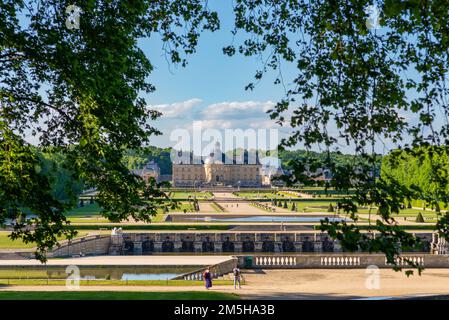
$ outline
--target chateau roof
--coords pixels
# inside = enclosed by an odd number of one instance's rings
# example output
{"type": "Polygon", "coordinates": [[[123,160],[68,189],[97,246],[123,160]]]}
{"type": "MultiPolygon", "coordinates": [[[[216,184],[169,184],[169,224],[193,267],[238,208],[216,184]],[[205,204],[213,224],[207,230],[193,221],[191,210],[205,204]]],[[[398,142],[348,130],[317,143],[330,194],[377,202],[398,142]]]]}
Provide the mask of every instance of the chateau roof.
{"type": "MultiPolygon", "coordinates": [[[[244,150],[242,156],[237,156],[235,153],[231,156],[229,156],[225,153],[223,153],[218,142],[217,142],[213,151],[207,156],[194,156],[193,151],[189,152],[188,161],[190,163],[186,163],[181,160],[178,162],[174,162],[174,164],[223,164],[228,165],[245,164],[249,164],[260,165],[259,156],[259,151],[252,151],[244,150]]],[[[181,157],[182,155],[182,151],[174,151],[181,157]]]]}

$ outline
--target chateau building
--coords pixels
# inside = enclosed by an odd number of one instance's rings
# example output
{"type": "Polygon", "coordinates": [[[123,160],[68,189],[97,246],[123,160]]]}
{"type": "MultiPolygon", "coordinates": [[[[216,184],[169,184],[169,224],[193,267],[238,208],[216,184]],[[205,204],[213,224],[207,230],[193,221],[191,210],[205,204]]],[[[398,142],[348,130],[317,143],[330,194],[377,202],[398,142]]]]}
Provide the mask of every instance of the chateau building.
{"type": "Polygon", "coordinates": [[[160,182],[160,178],[161,174],[160,173],[160,169],[157,163],[153,161],[151,161],[147,163],[143,169],[137,169],[131,170],[132,173],[141,177],[147,182],[148,182],[150,178],[154,178],[156,182],[160,182]]]}
{"type": "Polygon", "coordinates": [[[193,153],[190,153],[186,160],[173,161],[172,180],[174,187],[188,187],[211,186],[257,187],[261,185],[262,181],[261,172],[261,165],[256,151],[253,155],[246,151],[240,156],[229,157],[221,151],[219,143],[216,143],[214,150],[206,158],[194,159],[193,153]]]}

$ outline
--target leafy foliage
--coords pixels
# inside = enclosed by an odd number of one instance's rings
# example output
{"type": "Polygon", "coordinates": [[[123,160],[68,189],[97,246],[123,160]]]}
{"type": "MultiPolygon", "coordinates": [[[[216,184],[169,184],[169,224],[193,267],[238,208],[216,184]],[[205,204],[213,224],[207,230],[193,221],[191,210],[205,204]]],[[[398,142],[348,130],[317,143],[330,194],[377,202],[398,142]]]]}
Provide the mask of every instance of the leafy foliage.
{"type": "MultiPolygon", "coordinates": [[[[247,89],[252,90],[270,69],[278,73],[273,83],[284,86],[286,95],[268,114],[280,124],[290,126],[294,132],[280,143],[283,148],[303,144],[309,152],[314,147],[326,151],[326,157],[292,159],[288,165],[294,170],[287,183],[310,183],[311,177],[303,173],[323,166],[331,170],[333,178],[329,185],[340,191],[353,191],[351,196],[336,205],[357,222],[357,205],[376,208],[381,218],[376,221],[377,237],[362,234],[354,223],[324,221],[322,229],[341,241],[345,248],[385,253],[389,262],[395,264],[400,254],[399,242],[412,248],[419,240],[400,229],[393,216],[403,203],[421,197],[422,191],[391,176],[376,177],[380,157],[375,151],[376,143],[388,142],[407,154],[430,153],[429,160],[447,153],[449,138],[447,73],[449,44],[447,0],[376,0],[382,12],[379,30],[369,30],[366,23],[368,0],[234,0],[235,19],[234,44],[223,49],[226,55],[240,54],[262,58],[261,69],[255,71],[255,81],[248,84],[247,89]],[[344,163],[336,161],[331,152],[339,152],[340,144],[353,147],[357,156],[344,163]],[[296,76],[287,82],[282,73],[282,65],[296,69],[296,76]],[[412,121],[404,113],[415,115],[417,121],[412,121]]],[[[25,205],[38,215],[35,219],[36,231],[32,232],[18,224],[14,236],[33,237],[41,251],[55,243],[53,233],[65,232],[61,205],[51,193],[49,181],[36,169],[41,163],[29,153],[30,147],[22,140],[27,130],[39,135],[42,147],[52,146],[64,154],[67,167],[75,179],[99,190],[99,202],[105,210],[104,215],[117,222],[129,216],[147,222],[158,206],[155,198],[161,195],[156,184],[146,185],[127,170],[123,152],[141,148],[157,130],[147,123],[161,115],[148,109],[140,94],[155,90],[146,80],[153,67],[136,44],[138,38],[159,34],[164,42],[164,49],[170,61],[186,65],[185,55],[194,53],[200,32],[219,28],[218,14],[207,9],[207,1],[194,0],[138,1],[87,1],[80,4],[83,13],[79,31],[65,28],[66,1],[29,1],[5,0],[0,3],[0,93],[1,167],[0,204],[3,218],[8,210],[16,218],[24,216],[19,208],[25,205]],[[25,13],[28,23],[23,24],[18,17],[25,13]]],[[[431,160],[431,194],[422,194],[437,205],[447,191],[441,162],[431,160]]],[[[449,240],[447,215],[441,215],[436,225],[440,233],[449,240]]]]}
{"type": "MultiPolygon", "coordinates": [[[[310,179],[303,171],[309,167],[328,167],[334,175],[331,185],[340,190],[354,189],[354,195],[339,206],[357,221],[356,207],[352,204],[377,207],[381,217],[376,223],[381,232],[379,238],[371,239],[359,234],[356,226],[343,223],[323,223],[322,230],[342,238],[351,250],[364,247],[386,253],[389,262],[394,264],[401,250],[395,243],[405,241],[418,241],[397,229],[397,223],[393,217],[404,200],[414,198],[417,190],[403,185],[393,178],[374,178],[379,156],[375,152],[376,143],[388,143],[411,154],[418,147],[426,147],[438,155],[447,149],[449,138],[447,73],[449,41],[447,1],[402,1],[382,0],[374,2],[382,13],[379,21],[381,29],[370,30],[366,22],[369,15],[366,8],[374,3],[366,0],[359,1],[297,0],[290,1],[262,0],[254,1],[236,0],[234,7],[236,13],[234,34],[243,33],[243,40],[224,49],[224,53],[230,55],[239,54],[264,58],[263,68],[255,73],[255,80],[246,87],[251,90],[270,69],[278,73],[273,83],[285,86],[286,96],[269,113],[279,124],[291,126],[293,133],[280,144],[284,147],[291,147],[301,142],[306,148],[321,148],[330,153],[325,161],[315,160],[310,163],[300,160],[294,167],[296,173],[286,181],[307,183],[310,179]],[[351,164],[337,166],[330,155],[332,151],[338,151],[341,144],[353,147],[357,156],[351,164]],[[296,76],[288,81],[283,75],[281,66],[296,67],[296,76]],[[410,121],[413,117],[403,117],[406,113],[415,115],[418,121],[410,121]]],[[[435,186],[433,201],[437,201],[446,187],[439,182],[438,163],[432,163],[435,186]]]]}
{"type": "Polygon", "coordinates": [[[159,35],[163,41],[165,53],[173,63],[186,64],[185,55],[194,53],[201,30],[217,30],[219,24],[216,14],[208,10],[207,3],[199,0],[177,1],[87,1],[77,4],[82,11],[79,30],[66,28],[68,1],[31,0],[27,1],[7,0],[0,3],[0,160],[0,196],[1,218],[5,219],[7,212],[15,223],[13,238],[21,237],[26,241],[35,241],[38,245],[38,257],[44,261],[45,250],[57,244],[55,234],[69,234],[63,212],[63,204],[52,194],[48,177],[38,172],[45,164],[33,155],[30,147],[22,138],[29,133],[38,137],[42,148],[53,147],[43,152],[60,152],[64,158],[64,166],[76,181],[82,181],[86,187],[96,187],[98,191],[98,202],[104,210],[103,215],[113,221],[120,221],[129,217],[148,222],[160,204],[156,199],[163,195],[154,181],[148,185],[140,178],[130,174],[123,160],[124,150],[141,148],[151,136],[160,132],[148,123],[161,115],[148,107],[141,93],[151,93],[155,88],[146,80],[153,68],[150,62],[137,45],[137,38],[159,35]],[[21,207],[27,207],[36,217],[30,218],[25,216],[21,207]]]}

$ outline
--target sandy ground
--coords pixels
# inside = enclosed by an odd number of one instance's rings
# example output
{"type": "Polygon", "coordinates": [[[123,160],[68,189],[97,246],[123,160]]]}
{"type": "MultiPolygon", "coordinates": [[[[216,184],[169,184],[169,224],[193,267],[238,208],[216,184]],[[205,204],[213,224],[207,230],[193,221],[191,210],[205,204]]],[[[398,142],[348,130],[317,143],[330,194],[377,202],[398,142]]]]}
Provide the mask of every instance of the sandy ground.
{"type": "Polygon", "coordinates": [[[224,198],[228,199],[232,198],[236,199],[240,199],[241,198],[229,192],[213,192],[213,194],[216,200],[219,201],[220,198],[224,198]]]}
{"type": "MultiPolygon", "coordinates": [[[[366,273],[365,269],[339,270],[253,270],[243,271],[247,282],[240,290],[236,290],[231,286],[214,286],[211,291],[228,292],[236,292],[244,299],[356,299],[370,297],[404,297],[443,294],[449,294],[449,269],[427,269],[421,276],[415,275],[408,278],[403,272],[397,272],[387,269],[381,269],[379,276],[379,288],[369,289],[365,283],[376,284],[371,280],[374,275],[366,273]]],[[[205,291],[205,287],[191,286],[174,287],[162,286],[83,286],[79,290],[86,291],[205,291]]],[[[69,290],[63,286],[3,286],[0,290],[25,291],[54,291],[69,290]]]]}
{"type": "Polygon", "coordinates": [[[200,213],[216,213],[215,209],[212,207],[210,203],[203,202],[199,202],[200,213]]]}
{"type": "Polygon", "coordinates": [[[396,272],[390,269],[378,269],[378,283],[376,279],[377,275],[364,269],[329,270],[319,269],[302,269],[300,270],[262,270],[248,271],[245,275],[248,284],[242,292],[242,298],[261,299],[351,299],[365,297],[387,297],[434,294],[449,294],[449,269],[426,269],[421,276],[417,274],[407,277],[404,272],[396,272]]]}

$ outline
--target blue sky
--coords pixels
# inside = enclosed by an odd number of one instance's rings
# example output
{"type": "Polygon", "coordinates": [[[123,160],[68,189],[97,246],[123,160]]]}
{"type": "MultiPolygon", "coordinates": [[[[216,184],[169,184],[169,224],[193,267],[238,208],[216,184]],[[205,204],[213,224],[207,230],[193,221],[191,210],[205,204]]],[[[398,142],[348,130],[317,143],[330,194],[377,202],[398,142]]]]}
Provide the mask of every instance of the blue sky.
{"type": "MultiPolygon", "coordinates": [[[[285,96],[283,86],[273,84],[276,75],[273,71],[269,71],[252,91],[245,91],[245,86],[254,79],[254,73],[261,68],[262,62],[254,57],[245,57],[239,54],[232,57],[225,56],[222,52],[222,48],[231,44],[233,39],[231,32],[234,24],[232,1],[211,1],[210,5],[211,9],[218,11],[221,24],[219,30],[213,33],[207,32],[202,34],[195,54],[188,57],[189,64],[185,68],[168,63],[162,49],[162,43],[157,37],[142,40],[139,44],[155,68],[148,80],[156,87],[156,91],[146,97],[148,102],[149,106],[162,112],[165,115],[153,123],[164,135],[151,139],[151,144],[162,147],[174,146],[175,142],[170,140],[170,135],[175,129],[184,128],[191,130],[193,121],[202,121],[203,128],[226,129],[279,129],[279,138],[288,136],[289,129],[279,127],[274,121],[270,119],[266,111],[285,96]]],[[[283,64],[282,73],[287,86],[296,74],[296,66],[283,64]]],[[[380,140],[375,150],[380,153],[387,153],[391,146],[387,141],[385,145],[380,140]]],[[[342,152],[351,153],[355,149],[342,143],[338,147],[342,152]]],[[[331,124],[329,130],[337,135],[337,129],[331,124]]],[[[300,143],[294,148],[303,148],[300,143]]]]}
{"type": "MultiPolygon", "coordinates": [[[[178,129],[191,130],[194,122],[200,121],[204,129],[215,129],[219,130],[232,129],[279,129],[279,138],[289,135],[289,129],[280,127],[265,113],[284,97],[284,86],[273,84],[276,74],[270,70],[257,85],[253,91],[245,91],[245,86],[254,79],[254,73],[261,68],[263,62],[254,57],[247,57],[237,54],[233,57],[224,56],[222,48],[231,44],[233,39],[231,32],[234,24],[232,1],[210,1],[210,8],[218,12],[220,20],[220,30],[213,32],[205,32],[201,34],[196,53],[188,57],[188,64],[186,68],[169,63],[164,55],[161,42],[157,35],[139,40],[139,45],[154,66],[154,70],[147,80],[156,87],[156,91],[145,96],[149,108],[156,109],[162,112],[163,116],[151,124],[163,132],[162,136],[153,137],[150,144],[162,147],[174,146],[176,141],[170,140],[170,135],[178,129]]],[[[296,66],[283,64],[282,72],[287,86],[296,74],[296,66]]],[[[387,153],[392,144],[379,142],[376,152],[387,153]]],[[[349,153],[353,151],[353,147],[340,144],[339,150],[349,153]]],[[[328,131],[337,133],[336,127],[331,124],[328,131]]],[[[412,118],[417,115],[404,114],[404,116],[412,118]]],[[[297,148],[303,147],[299,144],[297,148]]]]}
{"type": "MultiPolygon", "coordinates": [[[[232,36],[231,32],[234,21],[231,1],[214,1],[210,3],[210,9],[218,11],[221,23],[220,30],[213,33],[209,32],[202,33],[196,53],[187,57],[189,64],[185,68],[168,63],[162,49],[162,43],[157,37],[141,40],[139,44],[155,68],[148,80],[156,87],[156,91],[146,97],[150,106],[165,114],[153,124],[163,132],[163,136],[156,137],[152,140],[152,144],[159,146],[173,145],[169,138],[171,132],[177,128],[191,128],[193,121],[202,121],[203,127],[220,129],[279,128],[269,117],[265,112],[284,96],[284,88],[279,85],[273,85],[274,73],[268,73],[252,92],[244,90],[245,86],[252,81],[255,71],[260,68],[261,62],[257,59],[252,57],[248,58],[237,54],[233,57],[225,56],[222,52],[222,48],[232,43],[232,36]]],[[[288,74],[288,70],[282,70],[288,74]]]]}

